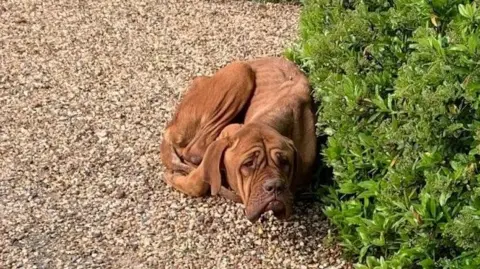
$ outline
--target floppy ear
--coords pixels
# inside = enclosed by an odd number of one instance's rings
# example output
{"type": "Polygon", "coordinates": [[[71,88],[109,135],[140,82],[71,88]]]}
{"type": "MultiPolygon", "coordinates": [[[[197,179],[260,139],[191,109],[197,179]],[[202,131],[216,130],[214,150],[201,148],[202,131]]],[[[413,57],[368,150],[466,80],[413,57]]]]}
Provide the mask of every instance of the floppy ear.
{"type": "Polygon", "coordinates": [[[219,138],[224,138],[233,137],[233,135],[244,125],[242,124],[237,123],[233,123],[228,125],[222,130],[222,131],[219,136],[219,138]]]}
{"type": "Polygon", "coordinates": [[[290,146],[293,151],[294,155],[292,174],[291,176],[293,177],[294,175],[298,173],[300,159],[300,156],[297,149],[294,144],[292,140],[288,141],[289,146],[290,146]]]}
{"type": "Polygon", "coordinates": [[[220,168],[223,161],[223,154],[226,149],[230,146],[230,141],[226,137],[221,139],[217,140],[210,145],[205,153],[204,158],[201,164],[203,168],[204,180],[210,184],[211,192],[212,195],[217,195],[220,191],[222,184],[222,180],[220,168]]]}

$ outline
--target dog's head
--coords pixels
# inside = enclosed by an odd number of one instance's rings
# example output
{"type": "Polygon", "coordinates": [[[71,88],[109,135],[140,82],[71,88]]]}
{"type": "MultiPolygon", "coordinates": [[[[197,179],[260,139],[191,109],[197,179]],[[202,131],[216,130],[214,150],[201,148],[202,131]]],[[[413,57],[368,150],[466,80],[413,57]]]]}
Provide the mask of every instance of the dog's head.
{"type": "Polygon", "coordinates": [[[272,210],[275,216],[282,219],[288,218],[292,213],[293,195],[290,188],[296,174],[298,155],[292,140],[283,136],[272,128],[265,125],[249,124],[241,126],[232,128],[227,127],[218,140],[211,144],[206,151],[202,164],[204,171],[204,178],[210,183],[213,196],[219,192],[222,182],[222,173],[226,178],[227,183],[241,198],[245,207],[246,216],[250,221],[255,222],[265,212],[272,210]]]}

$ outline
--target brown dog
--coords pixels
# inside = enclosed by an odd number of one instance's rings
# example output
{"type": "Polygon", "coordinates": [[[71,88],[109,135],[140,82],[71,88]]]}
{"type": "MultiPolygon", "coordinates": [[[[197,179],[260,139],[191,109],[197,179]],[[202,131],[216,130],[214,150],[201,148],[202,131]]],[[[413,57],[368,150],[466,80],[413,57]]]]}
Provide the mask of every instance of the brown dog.
{"type": "Polygon", "coordinates": [[[167,170],[167,182],[184,193],[195,196],[205,195],[210,188],[212,195],[219,194],[235,201],[241,201],[245,205],[247,218],[252,221],[256,221],[262,213],[272,210],[278,218],[287,218],[291,213],[294,194],[298,187],[308,183],[311,178],[311,171],[316,154],[315,119],[307,79],[294,64],[284,59],[272,57],[230,64],[218,71],[213,77],[204,79],[210,80],[210,84],[200,81],[187,94],[178,108],[176,116],[167,129],[162,146],[162,158],[167,170]],[[199,99],[187,98],[190,92],[197,92],[198,98],[203,94],[203,103],[199,99]],[[212,87],[213,83],[224,87],[212,87]],[[227,189],[232,188],[234,194],[227,189]],[[191,111],[194,106],[195,114],[191,111]]]}

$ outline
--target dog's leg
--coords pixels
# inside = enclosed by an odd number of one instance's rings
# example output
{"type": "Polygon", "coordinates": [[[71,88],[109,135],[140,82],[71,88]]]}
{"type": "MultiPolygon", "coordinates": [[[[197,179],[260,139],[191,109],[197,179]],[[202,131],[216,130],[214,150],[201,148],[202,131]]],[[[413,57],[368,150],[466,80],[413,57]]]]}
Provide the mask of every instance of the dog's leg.
{"type": "Polygon", "coordinates": [[[187,175],[176,173],[168,172],[165,176],[165,180],[169,185],[182,192],[190,196],[197,197],[205,196],[208,193],[210,186],[207,182],[203,181],[203,173],[199,172],[198,168],[191,173],[187,175]]]}
{"type": "MultiPolygon", "coordinates": [[[[166,172],[165,179],[168,184],[181,192],[194,197],[198,197],[205,196],[210,188],[209,184],[205,182],[194,173],[187,175],[176,173],[166,172]]],[[[242,203],[241,198],[236,194],[230,190],[222,186],[218,195],[221,196],[228,200],[232,201],[236,203],[242,203]]]]}
{"type": "MultiPolygon", "coordinates": [[[[198,102],[197,106],[202,106],[207,109],[202,112],[201,116],[203,120],[201,126],[193,138],[184,149],[183,154],[184,159],[193,164],[198,165],[200,164],[209,145],[216,139],[223,129],[245,110],[245,108],[253,94],[255,87],[255,75],[252,69],[247,65],[243,63],[232,63],[221,69],[212,77],[208,80],[201,80],[196,83],[196,93],[203,89],[203,94],[197,98],[196,102],[198,102]]],[[[184,126],[188,121],[182,122],[184,126]]]]}
{"type": "Polygon", "coordinates": [[[179,156],[179,155],[173,146],[172,147],[172,151],[171,155],[172,161],[172,167],[174,171],[177,171],[182,172],[185,174],[190,174],[194,169],[195,168],[191,166],[183,162],[183,161],[179,156]]]}
{"type": "Polygon", "coordinates": [[[185,163],[184,163],[177,151],[171,142],[168,137],[164,137],[161,146],[161,155],[162,161],[168,170],[186,175],[193,171],[195,168],[185,163]]]}

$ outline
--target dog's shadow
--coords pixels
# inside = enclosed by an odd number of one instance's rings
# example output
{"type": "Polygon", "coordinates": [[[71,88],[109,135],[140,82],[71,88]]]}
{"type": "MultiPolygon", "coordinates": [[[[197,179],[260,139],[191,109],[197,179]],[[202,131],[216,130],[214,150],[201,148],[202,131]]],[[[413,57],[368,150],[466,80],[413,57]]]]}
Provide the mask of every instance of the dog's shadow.
{"type": "Polygon", "coordinates": [[[317,143],[318,146],[317,151],[317,157],[315,161],[314,168],[312,175],[312,179],[311,183],[300,190],[296,193],[295,200],[295,204],[305,204],[306,206],[314,204],[321,203],[322,199],[321,198],[322,189],[326,186],[331,186],[333,183],[333,169],[327,166],[321,154],[321,150],[325,147],[327,140],[327,136],[317,136],[317,143]]]}

